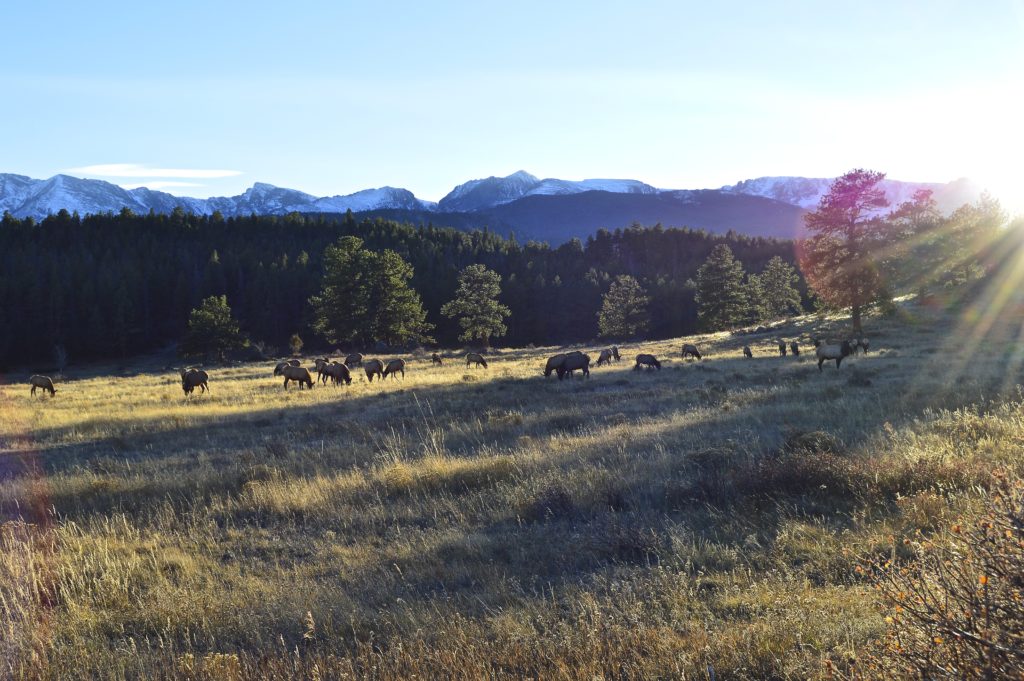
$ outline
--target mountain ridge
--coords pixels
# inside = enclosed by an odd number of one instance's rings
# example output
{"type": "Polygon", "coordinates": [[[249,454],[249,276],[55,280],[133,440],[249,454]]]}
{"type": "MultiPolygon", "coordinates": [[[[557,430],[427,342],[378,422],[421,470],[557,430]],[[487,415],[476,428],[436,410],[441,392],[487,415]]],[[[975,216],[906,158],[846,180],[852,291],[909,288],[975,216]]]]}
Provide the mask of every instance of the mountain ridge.
{"type": "MultiPolygon", "coordinates": [[[[433,215],[459,225],[461,229],[489,227],[526,238],[556,242],[585,237],[600,228],[624,228],[635,222],[701,228],[716,232],[732,230],[751,235],[790,238],[801,235],[803,213],[814,207],[833,179],[792,176],[769,176],[745,180],[715,189],[661,189],[633,179],[590,179],[575,181],[537,177],[523,170],[504,177],[493,176],[461,183],[437,203],[419,199],[407,189],[388,186],[339,195],[318,197],[304,192],[257,181],[240,195],[202,199],[177,196],[144,187],[126,189],[106,181],[59,174],[43,181],[19,174],[0,174],[0,211],[8,211],[16,217],[41,219],[62,209],[82,214],[121,211],[169,213],[176,208],[198,214],[220,213],[226,217],[255,214],[320,213],[381,213],[418,219],[433,215]]],[[[941,210],[947,212],[977,197],[981,192],[966,179],[945,183],[921,183],[885,180],[882,185],[893,205],[909,199],[917,189],[932,189],[941,210]]]]}

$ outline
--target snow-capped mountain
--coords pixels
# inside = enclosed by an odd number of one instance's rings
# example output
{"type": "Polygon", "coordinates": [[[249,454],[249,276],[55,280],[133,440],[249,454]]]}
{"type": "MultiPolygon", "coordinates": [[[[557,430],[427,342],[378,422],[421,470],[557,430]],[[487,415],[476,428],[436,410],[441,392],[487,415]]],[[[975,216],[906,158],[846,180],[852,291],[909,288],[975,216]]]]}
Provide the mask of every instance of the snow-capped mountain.
{"type": "Polygon", "coordinates": [[[117,212],[126,207],[138,213],[171,213],[177,206],[190,213],[209,214],[218,211],[227,216],[258,214],[285,214],[291,212],[354,212],[380,209],[433,210],[437,204],[417,199],[409,190],[390,187],[363,190],[346,196],[318,197],[299,191],[258,182],[239,196],[202,199],[177,196],[143,187],[127,190],[109,182],[58,175],[44,181],[13,174],[0,174],[0,212],[7,211],[17,217],[33,217],[40,219],[64,209],[84,215],[90,213],[117,212]]]}
{"type": "Polygon", "coordinates": [[[467,212],[511,202],[524,196],[541,183],[538,178],[524,171],[519,171],[506,177],[497,177],[493,176],[483,179],[473,180],[459,185],[437,203],[440,211],[467,212]]]}
{"type": "Polygon", "coordinates": [[[470,181],[458,186],[438,202],[438,210],[449,212],[470,212],[506,204],[526,196],[545,195],[567,195],[593,191],[630,194],[655,194],[659,191],[650,185],[634,180],[606,179],[588,179],[580,181],[571,181],[552,178],[540,179],[524,170],[505,177],[491,177],[470,181]]]}
{"type": "MultiPolygon", "coordinates": [[[[778,177],[763,177],[741,181],[736,184],[721,187],[722,191],[770,198],[811,210],[817,207],[821,198],[828,190],[834,178],[813,178],[780,176],[778,177]]],[[[946,213],[978,197],[980,190],[969,180],[963,178],[949,183],[919,183],[886,179],[880,182],[892,207],[912,199],[914,193],[920,189],[931,189],[940,210],[946,213]]]]}
{"type": "Polygon", "coordinates": [[[659,190],[652,186],[635,180],[601,179],[589,179],[575,182],[550,178],[542,181],[527,193],[527,195],[563,195],[579,193],[590,191],[603,191],[612,193],[633,194],[656,194],[659,190]]]}
{"type": "MultiPolygon", "coordinates": [[[[321,198],[296,190],[259,182],[238,196],[198,199],[142,188],[127,190],[109,182],[58,175],[43,181],[15,174],[0,174],[0,212],[9,211],[15,216],[42,219],[63,209],[84,215],[90,213],[117,212],[126,207],[137,213],[170,213],[177,207],[194,214],[220,213],[226,217],[256,214],[377,212],[393,219],[452,225],[461,229],[488,228],[520,237],[559,243],[573,237],[583,238],[601,228],[615,229],[638,223],[703,228],[717,233],[731,229],[755,236],[793,238],[803,233],[803,213],[815,207],[832,182],[831,178],[765,177],[750,179],[717,189],[659,189],[636,180],[598,179],[571,181],[554,178],[541,179],[523,170],[508,176],[472,180],[456,187],[438,203],[420,200],[408,190],[389,186],[321,198]]],[[[941,211],[948,212],[979,197],[981,191],[967,179],[941,184],[885,180],[882,185],[893,207],[909,199],[917,189],[931,189],[941,211]]]]}
{"type": "Polygon", "coordinates": [[[434,202],[423,201],[416,198],[413,193],[405,189],[389,187],[384,187],[376,189],[367,189],[345,196],[324,197],[315,201],[316,210],[324,212],[338,212],[343,213],[349,210],[355,212],[384,209],[431,210],[438,205],[434,202]]]}

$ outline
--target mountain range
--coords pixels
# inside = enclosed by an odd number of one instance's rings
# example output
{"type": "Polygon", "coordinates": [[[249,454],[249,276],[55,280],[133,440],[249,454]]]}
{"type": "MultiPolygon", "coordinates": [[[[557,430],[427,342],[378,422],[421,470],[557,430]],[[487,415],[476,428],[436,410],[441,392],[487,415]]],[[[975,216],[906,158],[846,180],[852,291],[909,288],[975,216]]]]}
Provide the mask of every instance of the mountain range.
{"type": "MultiPolygon", "coordinates": [[[[258,182],[238,196],[201,199],[177,196],[143,187],[129,190],[105,181],[58,175],[42,180],[14,174],[0,174],[0,212],[9,211],[13,216],[41,219],[62,209],[82,214],[120,211],[124,207],[138,213],[169,213],[177,207],[196,214],[220,213],[227,217],[253,214],[320,213],[358,213],[460,228],[486,228],[505,234],[514,232],[519,238],[561,243],[575,237],[584,238],[600,228],[615,229],[637,223],[646,225],[685,226],[719,232],[730,230],[754,236],[789,238],[801,234],[803,213],[814,208],[831,183],[832,178],[760,177],[713,189],[682,190],[660,189],[636,180],[598,179],[571,181],[552,178],[540,179],[522,170],[505,177],[489,177],[460,184],[436,203],[419,199],[406,189],[386,187],[320,198],[300,191],[258,182]]],[[[967,179],[941,184],[884,180],[882,185],[892,205],[908,200],[917,189],[929,188],[945,213],[980,196],[980,190],[967,179]]]]}

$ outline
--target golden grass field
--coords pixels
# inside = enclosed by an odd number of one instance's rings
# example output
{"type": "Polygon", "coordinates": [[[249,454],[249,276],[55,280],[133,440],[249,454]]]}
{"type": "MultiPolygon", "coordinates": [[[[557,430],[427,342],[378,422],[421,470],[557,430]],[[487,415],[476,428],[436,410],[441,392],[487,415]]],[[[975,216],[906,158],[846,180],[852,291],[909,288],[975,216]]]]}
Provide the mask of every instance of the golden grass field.
{"type": "Polygon", "coordinates": [[[368,384],[359,372],[351,386],[284,391],[271,363],[209,369],[211,393],[184,398],[177,373],[132,366],[71,370],[54,397],[31,397],[23,375],[7,376],[0,399],[0,678],[420,678],[705,679],[815,678],[846,669],[885,628],[871,585],[854,570],[859,558],[904,552],[900,536],[932,531],[972,505],[976,487],[996,468],[1020,471],[1024,446],[1019,326],[1000,327],[967,308],[945,313],[907,304],[892,318],[866,320],[872,351],[818,371],[808,335],[843,337],[845,320],[808,317],[793,321],[783,333],[806,348],[802,358],[776,357],[775,335],[689,337],[708,353],[703,362],[679,359],[681,340],[621,345],[623,362],[593,369],[590,380],[542,378],[543,361],[558,348],[503,350],[489,355],[490,369],[468,369],[456,357],[435,368],[427,355],[409,357],[406,379],[368,384]],[[631,371],[638,350],[668,360],[661,371],[631,371]],[[742,345],[751,344],[755,359],[742,358],[742,345]]]}

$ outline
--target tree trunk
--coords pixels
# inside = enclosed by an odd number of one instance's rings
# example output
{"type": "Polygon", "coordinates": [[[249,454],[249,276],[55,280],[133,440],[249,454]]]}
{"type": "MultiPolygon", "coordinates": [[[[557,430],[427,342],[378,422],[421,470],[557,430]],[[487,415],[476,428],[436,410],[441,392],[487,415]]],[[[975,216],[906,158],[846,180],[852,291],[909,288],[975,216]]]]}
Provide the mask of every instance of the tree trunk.
{"type": "Polygon", "coordinates": [[[489,349],[489,336],[485,335],[481,337],[481,345],[482,349],[486,351],[487,350],[489,349]]]}
{"type": "Polygon", "coordinates": [[[861,316],[861,305],[852,305],[852,317],[853,331],[857,334],[862,333],[861,316]]]}

